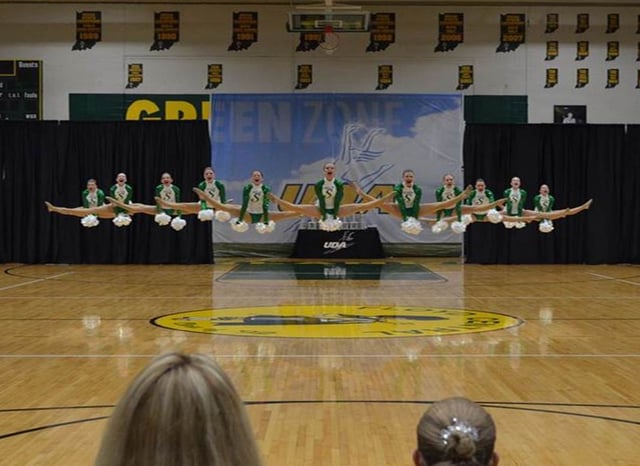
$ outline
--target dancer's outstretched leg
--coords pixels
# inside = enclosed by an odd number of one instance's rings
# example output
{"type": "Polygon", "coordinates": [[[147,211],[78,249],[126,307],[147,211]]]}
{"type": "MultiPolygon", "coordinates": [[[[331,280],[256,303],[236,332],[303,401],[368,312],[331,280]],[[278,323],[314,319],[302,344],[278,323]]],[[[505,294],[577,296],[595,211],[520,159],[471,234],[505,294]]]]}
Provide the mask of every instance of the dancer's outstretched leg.
{"type": "Polygon", "coordinates": [[[479,205],[462,205],[462,214],[470,214],[474,213],[479,214],[486,214],[489,210],[494,209],[497,207],[502,207],[506,202],[506,198],[497,200],[491,203],[479,205]]]}
{"type": "Polygon", "coordinates": [[[574,208],[561,209],[555,210],[548,212],[543,212],[529,211],[531,212],[535,212],[539,219],[543,219],[552,220],[563,218],[569,216],[574,215],[583,211],[589,209],[594,199],[590,199],[590,200],[579,206],[574,208]]]}
{"type": "Polygon", "coordinates": [[[196,202],[173,202],[164,200],[160,197],[155,197],[156,204],[164,209],[180,211],[182,215],[197,214],[201,211],[201,207],[200,203],[196,202]]]}
{"type": "Polygon", "coordinates": [[[295,212],[300,216],[305,216],[310,218],[321,219],[321,214],[317,206],[313,204],[295,204],[288,201],[282,199],[272,193],[269,193],[270,200],[286,211],[290,211],[295,212]]]}
{"type": "Polygon", "coordinates": [[[155,215],[159,212],[157,206],[153,205],[148,205],[139,203],[135,203],[127,204],[116,199],[107,196],[106,198],[109,202],[111,204],[121,208],[125,210],[131,214],[140,213],[144,213],[150,215],[155,215]]]}
{"type": "Polygon", "coordinates": [[[45,201],[48,211],[71,216],[80,217],[84,217],[91,214],[101,218],[114,218],[115,214],[113,211],[113,206],[106,204],[100,206],[87,208],[83,207],[69,208],[56,206],[47,201],[45,201]]]}

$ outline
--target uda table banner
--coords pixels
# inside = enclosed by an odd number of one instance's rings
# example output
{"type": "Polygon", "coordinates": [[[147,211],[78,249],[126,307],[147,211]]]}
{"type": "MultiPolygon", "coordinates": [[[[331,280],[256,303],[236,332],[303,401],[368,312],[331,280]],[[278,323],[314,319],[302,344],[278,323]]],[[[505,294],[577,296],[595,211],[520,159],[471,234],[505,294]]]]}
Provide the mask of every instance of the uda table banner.
{"type": "MultiPolygon", "coordinates": [[[[403,170],[414,169],[417,184],[422,187],[422,202],[435,202],[435,189],[440,186],[445,173],[454,173],[458,186],[462,185],[461,169],[463,120],[460,95],[353,94],[216,94],[211,97],[211,120],[212,161],[218,179],[225,184],[228,199],[237,205],[241,203],[243,186],[247,184],[253,170],[261,170],[264,175],[264,183],[272,188],[274,194],[292,203],[314,203],[313,184],[323,178],[323,165],[329,161],[336,161],[337,178],[358,183],[364,191],[375,197],[389,192],[400,181],[403,170]]],[[[405,234],[400,228],[401,220],[376,210],[365,214],[364,223],[378,227],[382,241],[392,243],[420,242],[431,243],[459,243],[463,237],[448,230],[438,235],[432,234],[429,223],[418,236],[405,234]]],[[[278,221],[274,233],[260,235],[252,228],[243,233],[234,232],[228,224],[216,222],[214,241],[233,243],[293,243],[303,219],[278,221]]],[[[361,202],[354,189],[347,185],[342,203],[361,202]]],[[[271,210],[278,209],[272,202],[271,210]]]]}

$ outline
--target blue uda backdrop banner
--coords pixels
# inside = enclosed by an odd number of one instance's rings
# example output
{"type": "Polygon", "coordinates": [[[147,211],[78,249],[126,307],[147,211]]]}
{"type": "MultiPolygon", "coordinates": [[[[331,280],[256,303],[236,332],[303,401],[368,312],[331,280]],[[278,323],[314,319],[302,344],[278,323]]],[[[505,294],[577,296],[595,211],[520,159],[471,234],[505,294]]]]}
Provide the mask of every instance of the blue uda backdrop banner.
{"type": "MultiPolygon", "coordinates": [[[[409,169],[415,170],[417,184],[423,188],[423,202],[435,202],[435,191],[446,173],[453,173],[459,186],[462,182],[461,171],[463,124],[461,95],[341,94],[216,94],[212,96],[211,117],[212,162],[218,179],[224,183],[232,203],[240,204],[242,187],[249,182],[252,170],[262,170],[264,181],[276,195],[294,203],[314,203],[313,184],[323,177],[323,165],[329,161],[335,161],[338,178],[348,181],[355,181],[369,194],[379,197],[401,181],[402,170],[409,169]]],[[[418,242],[460,242],[462,238],[448,230],[438,235],[433,234],[428,222],[420,235],[410,235],[401,231],[399,219],[377,209],[367,213],[364,218],[366,224],[377,226],[383,242],[395,243],[418,242]]],[[[278,221],[274,233],[260,235],[252,228],[246,233],[235,233],[229,225],[216,222],[214,240],[233,243],[264,243],[293,242],[302,219],[278,221]]],[[[361,202],[353,188],[346,187],[343,203],[361,202]]]]}

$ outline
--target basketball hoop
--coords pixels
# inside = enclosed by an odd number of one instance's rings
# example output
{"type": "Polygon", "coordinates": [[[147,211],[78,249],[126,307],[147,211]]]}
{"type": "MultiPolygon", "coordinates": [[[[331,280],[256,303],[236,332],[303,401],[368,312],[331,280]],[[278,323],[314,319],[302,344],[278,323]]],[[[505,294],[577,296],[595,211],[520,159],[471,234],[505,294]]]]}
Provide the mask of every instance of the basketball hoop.
{"type": "Polygon", "coordinates": [[[340,42],[340,39],[337,33],[335,33],[332,25],[324,25],[323,38],[319,45],[323,49],[325,53],[329,55],[333,54],[338,47],[340,42]]]}

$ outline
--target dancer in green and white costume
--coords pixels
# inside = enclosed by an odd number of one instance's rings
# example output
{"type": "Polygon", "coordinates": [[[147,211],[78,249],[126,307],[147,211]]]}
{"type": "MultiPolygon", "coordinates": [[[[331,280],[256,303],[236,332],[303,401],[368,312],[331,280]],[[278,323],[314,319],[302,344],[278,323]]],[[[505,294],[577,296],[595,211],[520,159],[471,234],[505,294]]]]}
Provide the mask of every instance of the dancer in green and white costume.
{"type": "MultiPolygon", "coordinates": [[[[127,178],[126,174],[121,172],[117,174],[115,183],[111,186],[109,191],[110,197],[119,201],[125,204],[129,204],[132,202],[133,194],[133,189],[127,182],[127,178]]],[[[113,210],[116,215],[112,222],[117,226],[128,226],[132,220],[127,211],[118,206],[114,206],[113,210]]]]}
{"type": "Polygon", "coordinates": [[[315,183],[314,189],[318,202],[318,209],[320,212],[321,220],[326,221],[330,216],[335,219],[339,219],[340,205],[344,196],[344,183],[335,177],[335,162],[328,162],[322,167],[325,174],[324,178],[315,183]]]}
{"type": "MultiPolygon", "coordinates": [[[[156,197],[156,203],[164,209],[170,209],[179,210],[183,215],[196,214],[201,221],[209,221],[215,218],[220,221],[225,221],[229,220],[230,216],[226,211],[222,210],[215,211],[207,203],[204,199],[197,202],[173,202],[165,200],[160,197],[156,197]]],[[[226,193],[225,186],[215,178],[215,170],[211,167],[205,167],[203,174],[203,180],[198,184],[197,189],[206,194],[210,198],[221,204],[226,204],[226,193]]]]}
{"type": "Polygon", "coordinates": [[[114,205],[106,204],[105,201],[107,198],[104,193],[98,186],[96,180],[92,178],[87,181],[86,189],[81,193],[82,207],[69,208],[56,206],[49,202],[45,201],[48,211],[71,216],[81,217],[83,225],[89,227],[98,225],[98,218],[110,218],[115,220],[116,214],[114,205]]]}
{"type": "Polygon", "coordinates": [[[534,210],[530,210],[524,209],[523,214],[526,216],[534,216],[536,220],[540,221],[539,228],[541,232],[548,233],[554,230],[553,220],[562,218],[573,215],[588,209],[593,201],[592,198],[578,207],[554,210],[555,198],[550,193],[549,185],[542,184],[539,189],[539,193],[534,198],[534,210]]]}
{"type": "Polygon", "coordinates": [[[380,199],[368,196],[368,202],[342,204],[346,187],[344,182],[335,178],[335,162],[326,162],[323,167],[325,177],[313,185],[317,200],[315,204],[295,204],[282,199],[270,193],[270,198],[282,208],[288,211],[297,212],[301,215],[319,220],[320,228],[329,231],[339,230],[342,223],[338,215],[345,217],[381,206],[392,194],[392,192],[380,199]]]}
{"type": "MultiPolygon", "coordinates": [[[[442,202],[453,199],[462,194],[462,190],[454,184],[454,176],[451,174],[445,174],[443,177],[443,182],[442,186],[438,187],[435,192],[435,197],[438,202],[442,202]]],[[[454,212],[458,221],[460,221],[462,213],[462,200],[456,203],[454,208],[447,208],[437,211],[435,219],[440,220],[444,217],[448,217],[452,216],[454,212]]]]}

